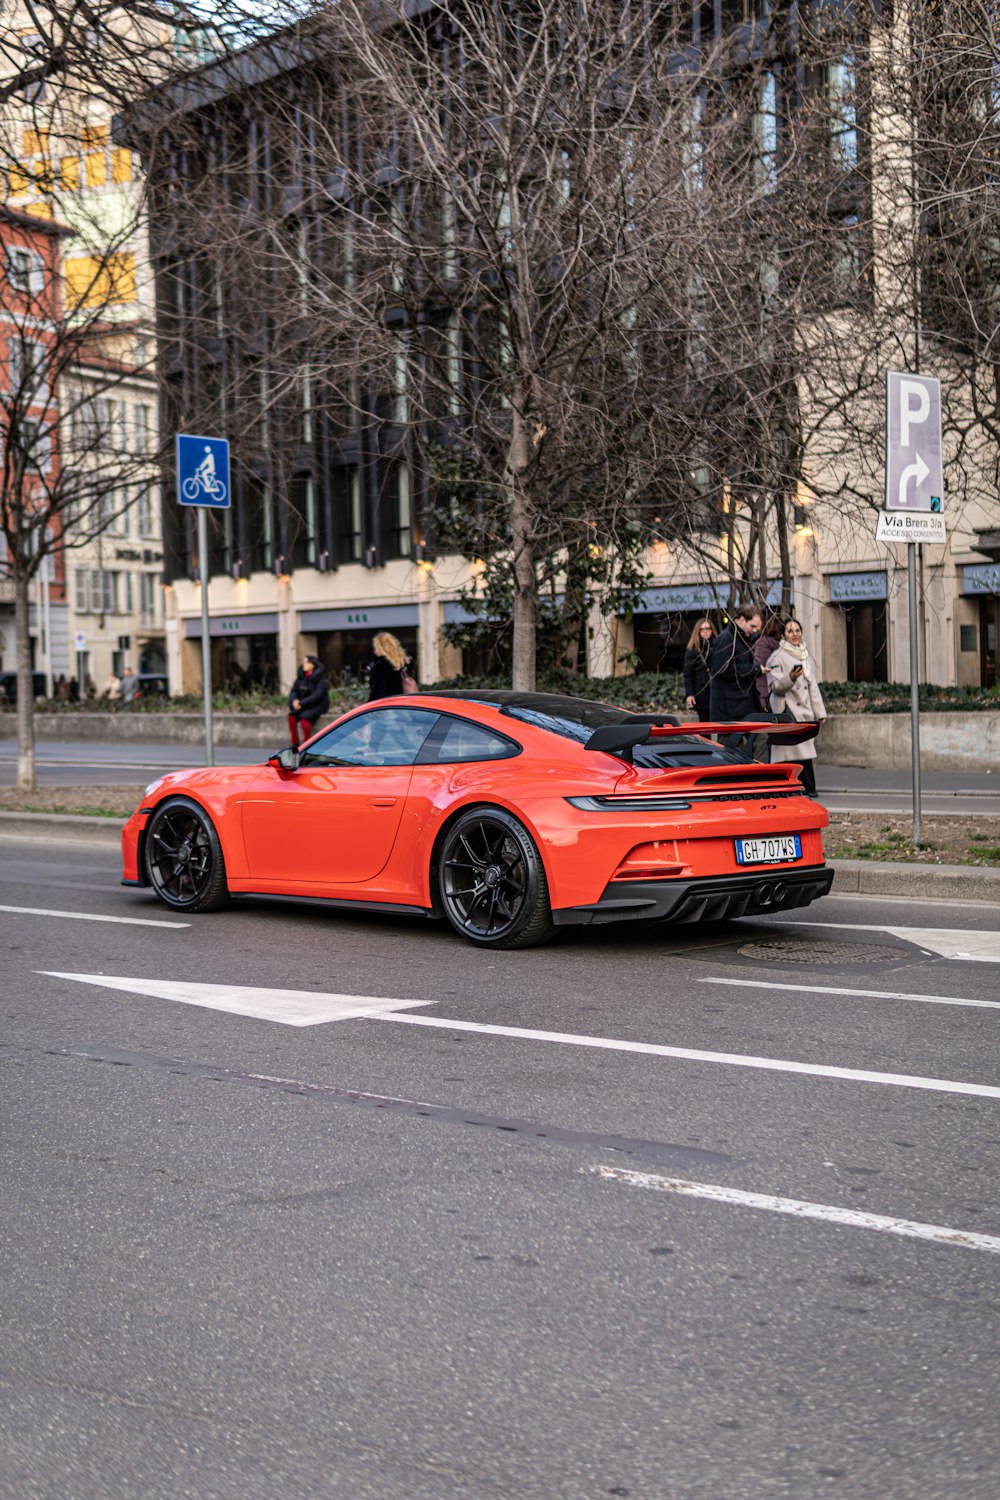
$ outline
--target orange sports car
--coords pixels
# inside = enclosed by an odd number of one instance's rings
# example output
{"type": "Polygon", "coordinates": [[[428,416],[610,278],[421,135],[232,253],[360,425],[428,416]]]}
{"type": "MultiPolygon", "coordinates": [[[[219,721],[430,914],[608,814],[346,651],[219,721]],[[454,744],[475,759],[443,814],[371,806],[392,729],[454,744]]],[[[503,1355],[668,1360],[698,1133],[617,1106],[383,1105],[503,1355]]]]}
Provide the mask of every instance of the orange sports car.
{"type": "Polygon", "coordinates": [[[442,917],[479,947],[510,948],[542,943],[561,926],[640,920],[675,923],[738,917],[804,906],[830,889],[834,873],[824,864],[822,832],[829,815],[801,791],[797,764],[758,764],[705,736],[739,731],[803,737],[803,725],[683,725],[665,716],[631,714],[599,702],[539,693],[468,690],[382,700],[354,709],[296,750],[284,749],[257,765],[171,772],[151,784],[123,830],[123,884],[150,888],[173,910],[202,913],[248,897],[442,917]]]}

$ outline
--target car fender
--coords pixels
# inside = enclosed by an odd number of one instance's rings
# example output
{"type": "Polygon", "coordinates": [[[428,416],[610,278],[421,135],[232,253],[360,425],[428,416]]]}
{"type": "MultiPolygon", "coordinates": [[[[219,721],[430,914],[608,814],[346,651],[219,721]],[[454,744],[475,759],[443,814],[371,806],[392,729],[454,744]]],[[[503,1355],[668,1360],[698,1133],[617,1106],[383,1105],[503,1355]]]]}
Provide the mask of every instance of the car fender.
{"type": "Polygon", "coordinates": [[[192,773],[172,773],[186,778],[159,786],[154,797],[143,802],[148,811],[139,828],[136,853],[139,878],[144,880],[146,831],[152,815],[166,801],[180,796],[194,804],[211,820],[219,839],[228,877],[235,879],[246,878],[249,874],[242,827],[242,803],[247,788],[243,781],[238,786],[220,787],[218,795],[205,795],[210,788],[189,783],[186,777],[192,773]]]}

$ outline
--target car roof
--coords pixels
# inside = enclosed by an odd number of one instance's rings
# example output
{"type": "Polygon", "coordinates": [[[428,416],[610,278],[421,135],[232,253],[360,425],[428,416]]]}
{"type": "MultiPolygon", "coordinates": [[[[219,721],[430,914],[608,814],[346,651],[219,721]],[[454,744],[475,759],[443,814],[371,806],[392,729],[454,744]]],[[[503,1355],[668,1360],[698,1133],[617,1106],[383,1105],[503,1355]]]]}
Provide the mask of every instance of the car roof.
{"type": "Polygon", "coordinates": [[[573,695],[498,689],[436,689],[429,686],[425,696],[454,701],[463,701],[499,708],[517,708],[568,719],[585,724],[591,717],[598,716],[603,724],[610,719],[627,717],[627,711],[599,701],[573,695]]]}

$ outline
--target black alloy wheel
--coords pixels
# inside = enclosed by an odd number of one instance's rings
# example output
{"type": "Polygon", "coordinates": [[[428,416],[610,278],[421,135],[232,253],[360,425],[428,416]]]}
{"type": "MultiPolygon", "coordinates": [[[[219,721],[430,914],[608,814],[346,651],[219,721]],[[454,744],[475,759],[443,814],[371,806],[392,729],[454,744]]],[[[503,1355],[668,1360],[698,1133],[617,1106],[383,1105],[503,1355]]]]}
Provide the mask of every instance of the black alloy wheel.
{"type": "Polygon", "coordinates": [[[223,855],[219,839],[211,819],[196,803],[183,798],[173,798],[159,806],[150,819],[145,836],[145,861],[149,879],[158,897],[171,908],[191,912],[215,911],[227,904],[228,896],[223,855]]]}
{"type": "Polygon", "coordinates": [[[478,946],[501,948],[525,947],[546,942],[555,934],[543,864],[535,844],[521,823],[503,809],[478,807],[460,816],[447,832],[438,867],[439,891],[444,911],[455,930],[478,946]]]}

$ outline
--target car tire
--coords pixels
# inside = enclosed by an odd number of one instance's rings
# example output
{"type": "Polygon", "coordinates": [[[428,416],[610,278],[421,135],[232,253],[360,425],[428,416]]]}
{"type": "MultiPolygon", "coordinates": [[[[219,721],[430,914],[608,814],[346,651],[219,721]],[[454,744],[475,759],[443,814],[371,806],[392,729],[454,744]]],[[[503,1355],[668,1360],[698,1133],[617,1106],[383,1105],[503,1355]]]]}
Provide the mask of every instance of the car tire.
{"type": "Polygon", "coordinates": [[[210,912],[223,908],[229,901],[224,860],[221,844],[211,818],[198,804],[187,798],[173,797],[156,806],[145,831],[144,855],[147,878],[159,899],[171,909],[192,913],[210,912]]]}
{"type": "Polygon", "coordinates": [[[538,850],[529,833],[515,817],[501,808],[482,806],[465,811],[447,829],[437,865],[438,892],[443,913],[457,932],[478,947],[510,949],[540,945],[550,940],[555,934],[544,867],[538,850]]]}

